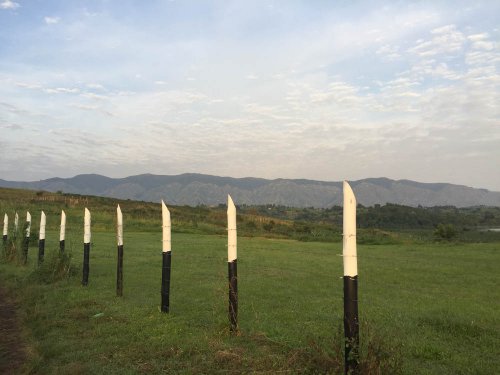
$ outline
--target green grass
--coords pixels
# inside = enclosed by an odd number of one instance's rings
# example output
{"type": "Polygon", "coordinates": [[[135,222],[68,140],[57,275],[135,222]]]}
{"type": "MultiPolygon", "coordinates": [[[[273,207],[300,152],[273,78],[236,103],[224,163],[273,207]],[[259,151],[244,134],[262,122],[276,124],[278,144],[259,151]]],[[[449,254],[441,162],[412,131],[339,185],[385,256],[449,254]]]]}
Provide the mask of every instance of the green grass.
{"type": "MultiPolygon", "coordinates": [[[[225,236],[173,233],[171,314],[160,313],[161,245],[160,233],[125,232],[124,298],[115,298],[116,256],[115,235],[111,232],[94,232],[92,240],[89,287],[80,286],[83,253],[80,235],[70,234],[67,247],[71,254],[75,276],[50,284],[34,281],[38,248],[31,246],[29,264],[25,267],[0,262],[0,279],[17,293],[22,305],[22,318],[28,329],[32,351],[25,370],[41,374],[90,373],[116,374],[155,373],[182,373],[297,372],[323,373],[342,364],[340,327],[342,323],[342,272],[341,243],[317,243],[257,238],[238,238],[239,310],[240,335],[232,336],[228,330],[227,307],[227,257],[225,236]]],[[[499,367],[500,327],[499,273],[500,248],[499,244],[452,244],[414,245],[359,246],[361,338],[366,348],[368,331],[375,346],[381,340],[379,357],[386,355],[400,361],[404,374],[494,374],[499,367]]],[[[47,262],[58,250],[57,233],[51,230],[47,237],[47,262]]]]}
{"type": "MultiPolygon", "coordinates": [[[[159,204],[0,188],[0,215],[8,211],[12,229],[14,211],[19,211],[21,227],[29,208],[33,218],[28,265],[23,266],[16,260],[0,262],[0,283],[16,295],[29,356],[22,372],[39,374],[234,373],[342,373],[342,268],[340,227],[321,222],[298,221],[262,216],[251,210],[238,216],[239,335],[230,335],[227,313],[227,280],[226,213],[223,207],[171,207],[173,231],[171,314],[159,312],[161,269],[161,212],[159,204]],[[116,258],[115,213],[117,202],[121,205],[125,220],[124,297],[115,297],[116,258]],[[81,287],[83,248],[83,207],[89,207],[92,213],[92,240],[89,287],[81,287]],[[41,269],[37,269],[37,234],[41,209],[47,213],[46,259],[41,269]],[[62,208],[68,215],[66,245],[70,257],[62,260],[57,257],[59,215],[62,208]]],[[[497,234],[474,231],[463,232],[452,242],[436,243],[431,230],[391,231],[367,228],[358,231],[359,281],[362,367],[365,374],[393,374],[399,370],[405,374],[495,374],[500,366],[500,303],[499,284],[500,245],[497,234]]],[[[20,242],[14,253],[20,254],[20,242]]]]}

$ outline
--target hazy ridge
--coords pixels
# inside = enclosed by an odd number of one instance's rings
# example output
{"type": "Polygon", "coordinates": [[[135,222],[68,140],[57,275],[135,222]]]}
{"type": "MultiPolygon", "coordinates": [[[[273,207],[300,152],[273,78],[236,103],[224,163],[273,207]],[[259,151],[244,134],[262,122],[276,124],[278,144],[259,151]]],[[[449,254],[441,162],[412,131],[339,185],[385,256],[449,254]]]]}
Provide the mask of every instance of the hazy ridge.
{"type": "MultiPolygon", "coordinates": [[[[161,175],[144,174],[122,178],[111,178],[95,174],[84,174],[69,178],[52,178],[40,181],[26,182],[7,181],[0,179],[0,187],[22,188],[34,190],[59,191],[70,193],[149,201],[158,201],[162,199],[173,205],[217,205],[225,202],[228,192],[238,204],[258,205],[263,204],[273,204],[298,207],[329,207],[342,204],[342,182],[330,182],[299,179],[278,179],[272,180],[257,178],[239,178],[221,177],[201,174],[161,175]]],[[[393,203],[411,206],[437,206],[450,205],[458,207],[479,206],[500,206],[500,193],[458,185],[443,183],[423,183],[407,180],[393,180],[386,178],[368,178],[356,181],[350,181],[359,203],[366,206],[377,204],[393,203]]]]}

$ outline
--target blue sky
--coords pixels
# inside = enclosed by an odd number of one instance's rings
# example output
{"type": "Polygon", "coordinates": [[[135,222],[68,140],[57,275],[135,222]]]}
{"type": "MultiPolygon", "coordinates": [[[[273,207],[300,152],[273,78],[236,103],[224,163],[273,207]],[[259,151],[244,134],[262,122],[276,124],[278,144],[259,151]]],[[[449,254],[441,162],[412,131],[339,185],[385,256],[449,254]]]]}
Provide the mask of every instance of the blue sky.
{"type": "Polygon", "coordinates": [[[380,176],[429,182],[448,182],[500,191],[500,1],[490,1],[96,1],[0,0],[0,178],[11,180],[35,180],[52,177],[68,177],[82,173],[99,173],[116,178],[141,173],[172,174],[194,172],[237,177],[304,178],[323,180],[350,180],[380,176]]]}

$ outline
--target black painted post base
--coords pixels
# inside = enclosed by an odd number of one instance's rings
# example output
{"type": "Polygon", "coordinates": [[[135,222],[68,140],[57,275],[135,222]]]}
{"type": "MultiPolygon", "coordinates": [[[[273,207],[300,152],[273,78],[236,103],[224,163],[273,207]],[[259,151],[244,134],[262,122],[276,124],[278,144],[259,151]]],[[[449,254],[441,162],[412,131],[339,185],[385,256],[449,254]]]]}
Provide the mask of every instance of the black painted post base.
{"type": "Polygon", "coordinates": [[[22,262],[25,266],[27,264],[28,256],[29,245],[30,237],[24,237],[23,243],[22,245],[22,249],[23,257],[22,262]]]}
{"type": "Polygon", "coordinates": [[[238,321],[237,317],[238,313],[238,300],[237,277],[237,260],[232,261],[228,263],[228,270],[229,292],[229,307],[228,314],[229,312],[230,330],[232,332],[236,332],[238,329],[238,321]]]}
{"type": "Polygon", "coordinates": [[[45,243],[45,239],[40,239],[39,242],[38,262],[38,266],[40,266],[42,262],[43,264],[44,259],[45,243]]]}
{"type": "Polygon", "coordinates": [[[345,343],[345,374],[355,375],[359,373],[359,329],[358,306],[358,276],[344,276],[344,321],[345,343]]]}
{"type": "Polygon", "coordinates": [[[169,299],[170,287],[171,265],[171,252],[169,251],[167,252],[162,252],[162,277],[161,300],[161,311],[167,313],[169,312],[169,299]]]}
{"type": "Polygon", "coordinates": [[[120,297],[123,296],[123,245],[119,245],[118,248],[117,269],[117,278],[116,291],[116,295],[120,297]]]}
{"type": "Polygon", "coordinates": [[[8,241],[8,237],[7,235],[3,235],[3,245],[6,246],[8,241]]]}
{"type": "Polygon", "coordinates": [[[59,246],[60,248],[60,254],[62,255],[64,253],[65,249],[65,240],[60,240],[59,246]]]}
{"type": "Polygon", "coordinates": [[[82,286],[87,286],[88,284],[89,270],[89,259],[90,247],[90,243],[84,243],[84,250],[83,269],[82,286]]]}

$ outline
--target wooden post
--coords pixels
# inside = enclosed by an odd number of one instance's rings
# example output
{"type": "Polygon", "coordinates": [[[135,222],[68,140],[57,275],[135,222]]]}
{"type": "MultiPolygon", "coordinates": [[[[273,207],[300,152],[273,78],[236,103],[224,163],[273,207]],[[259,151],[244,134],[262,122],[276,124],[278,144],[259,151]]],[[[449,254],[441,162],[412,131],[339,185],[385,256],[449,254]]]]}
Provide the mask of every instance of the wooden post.
{"type": "Polygon", "coordinates": [[[229,309],[228,309],[230,325],[230,331],[235,333],[238,329],[238,321],[237,317],[238,313],[238,300],[237,277],[237,239],[236,216],[236,208],[231,197],[228,194],[228,207],[227,211],[228,227],[228,270],[229,292],[229,309]]]}
{"type": "Polygon", "coordinates": [[[116,291],[116,295],[120,297],[123,296],[123,217],[119,204],[117,207],[117,248],[118,252],[117,261],[117,276],[116,291]]]}
{"type": "Polygon", "coordinates": [[[60,239],[59,243],[60,247],[60,252],[61,256],[64,252],[65,250],[65,239],[66,219],[66,215],[63,209],[61,212],[60,232],[60,239]]]}
{"type": "Polygon", "coordinates": [[[31,214],[27,211],[25,238],[24,236],[23,249],[23,264],[27,264],[30,237],[31,221],[31,214]]]}
{"type": "Polygon", "coordinates": [[[83,269],[82,286],[88,286],[89,270],[89,258],[90,252],[91,230],[91,218],[90,211],[85,207],[84,226],[84,250],[83,269]]]}
{"type": "Polygon", "coordinates": [[[45,243],[46,220],[46,215],[42,210],[41,215],[40,225],[39,232],[39,245],[38,262],[38,266],[40,266],[44,259],[45,243]]]}
{"type": "Polygon", "coordinates": [[[343,206],[343,255],[344,275],[343,279],[344,283],[344,323],[345,345],[345,374],[359,374],[359,329],[358,306],[358,279],[357,260],[356,237],[356,200],[353,191],[348,183],[344,180],[343,187],[343,193],[344,197],[343,206]]]}
{"type": "Polygon", "coordinates": [[[161,311],[165,313],[169,313],[170,291],[171,267],[171,224],[170,213],[168,209],[163,200],[162,199],[161,205],[162,203],[162,277],[161,300],[161,311]]]}
{"type": "Polygon", "coordinates": [[[8,217],[7,213],[4,214],[3,231],[3,245],[4,249],[6,249],[8,240],[8,217]]]}

